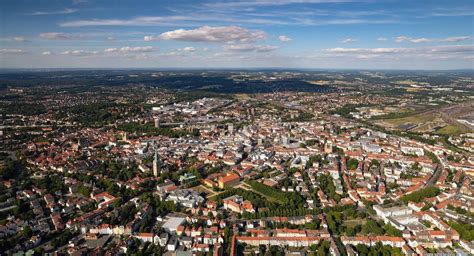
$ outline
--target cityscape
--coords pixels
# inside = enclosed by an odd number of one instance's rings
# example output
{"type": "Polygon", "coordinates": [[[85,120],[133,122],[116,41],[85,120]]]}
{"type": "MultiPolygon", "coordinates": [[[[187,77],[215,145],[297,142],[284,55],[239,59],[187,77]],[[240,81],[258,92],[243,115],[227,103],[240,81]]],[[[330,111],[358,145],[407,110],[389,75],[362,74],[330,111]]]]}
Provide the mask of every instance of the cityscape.
{"type": "Polygon", "coordinates": [[[444,3],[400,1],[271,1],[143,1],[143,5],[120,0],[115,7],[99,1],[45,1],[45,6],[29,1],[1,2],[3,25],[0,29],[0,255],[203,255],[226,256],[249,255],[474,255],[474,47],[474,3],[467,1],[444,3]],[[329,28],[336,30],[309,50],[311,37],[329,28]],[[401,36],[400,27],[425,30],[427,34],[401,36]],[[387,46],[375,46],[354,35],[370,37],[387,46]],[[390,7],[396,2],[401,10],[396,15],[390,7]],[[450,27],[436,26],[445,21],[450,27]],[[428,11],[418,12],[421,4],[428,11]]]}

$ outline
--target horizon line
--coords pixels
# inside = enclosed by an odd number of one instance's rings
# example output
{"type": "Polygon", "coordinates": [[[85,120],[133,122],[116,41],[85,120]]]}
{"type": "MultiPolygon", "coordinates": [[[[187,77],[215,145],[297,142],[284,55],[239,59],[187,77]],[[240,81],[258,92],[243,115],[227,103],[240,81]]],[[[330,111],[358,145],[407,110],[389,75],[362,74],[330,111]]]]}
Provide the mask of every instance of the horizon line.
{"type": "Polygon", "coordinates": [[[78,68],[74,67],[68,68],[40,68],[34,67],[16,68],[12,67],[10,68],[0,68],[0,72],[5,71],[95,71],[134,71],[154,71],[152,70],[161,71],[226,71],[247,70],[252,71],[267,70],[275,70],[286,71],[284,70],[301,71],[445,71],[449,72],[458,71],[474,71],[474,67],[472,68],[437,69],[412,69],[390,68],[309,68],[297,67],[293,68],[287,67],[223,67],[225,68],[217,67],[205,67],[201,68],[195,67],[159,67],[155,68],[151,67],[140,67],[130,68],[118,67],[116,68],[112,67],[90,68],[78,68]]]}

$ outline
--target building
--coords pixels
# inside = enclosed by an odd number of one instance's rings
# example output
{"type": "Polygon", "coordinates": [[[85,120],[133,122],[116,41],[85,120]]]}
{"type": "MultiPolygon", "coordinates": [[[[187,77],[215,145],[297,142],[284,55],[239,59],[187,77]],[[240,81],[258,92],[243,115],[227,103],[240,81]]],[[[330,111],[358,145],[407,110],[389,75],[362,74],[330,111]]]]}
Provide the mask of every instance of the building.
{"type": "Polygon", "coordinates": [[[225,176],[220,178],[219,178],[218,182],[219,188],[223,189],[223,188],[227,187],[231,187],[236,185],[239,184],[240,180],[240,176],[234,173],[230,173],[225,176]]]}
{"type": "Polygon", "coordinates": [[[241,236],[237,236],[234,240],[240,243],[245,243],[249,245],[256,246],[262,245],[271,246],[275,245],[276,246],[304,247],[306,247],[315,244],[319,244],[321,237],[267,237],[269,236],[263,237],[255,237],[241,236]]]}
{"type": "Polygon", "coordinates": [[[424,152],[423,148],[415,147],[403,146],[402,145],[400,149],[404,154],[420,156],[424,156],[424,152]]]}
{"type": "Polygon", "coordinates": [[[407,207],[398,207],[384,208],[380,207],[382,206],[376,205],[372,207],[377,214],[377,215],[383,218],[399,216],[404,215],[412,214],[413,212],[413,210],[411,208],[407,207]]]}
{"type": "Polygon", "coordinates": [[[154,234],[152,233],[140,233],[137,235],[134,236],[143,242],[148,242],[153,243],[154,239],[154,234]]]}
{"type": "Polygon", "coordinates": [[[176,251],[176,250],[178,246],[178,238],[176,236],[172,236],[169,240],[168,242],[167,249],[169,251],[176,251]]]}
{"type": "Polygon", "coordinates": [[[159,162],[158,155],[156,151],[154,155],[153,168],[153,174],[156,178],[158,176],[159,162]]]}
{"type": "Polygon", "coordinates": [[[159,117],[155,117],[154,122],[155,129],[156,128],[160,128],[160,124],[161,126],[160,122],[160,118],[159,117]]]}
{"type": "Polygon", "coordinates": [[[251,202],[246,200],[244,201],[242,197],[237,195],[235,195],[230,197],[223,199],[223,205],[224,209],[233,211],[241,214],[245,212],[254,213],[255,213],[255,210],[251,202]]]}
{"type": "Polygon", "coordinates": [[[167,221],[163,224],[162,228],[167,232],[170,233],[176,233],[176,232],[178,228],[185,220],[185,218],[181,217],[168,217],[167,221]]]}
{"type": "Polygon", "coordinates": [[[324,152],[329,154],[332,153],[333,153],[333,143],[331,141],[327,141],[324,145],[324,152]]]}
{"type": "Polygon", "coordinates": [[[115,197],[111,195],[106,192],[104,192],[93,196],[92,198],[96,201],[98,202],[98,207],[101,208],[109,205],[114,202],[116,198],[115,197]]]}

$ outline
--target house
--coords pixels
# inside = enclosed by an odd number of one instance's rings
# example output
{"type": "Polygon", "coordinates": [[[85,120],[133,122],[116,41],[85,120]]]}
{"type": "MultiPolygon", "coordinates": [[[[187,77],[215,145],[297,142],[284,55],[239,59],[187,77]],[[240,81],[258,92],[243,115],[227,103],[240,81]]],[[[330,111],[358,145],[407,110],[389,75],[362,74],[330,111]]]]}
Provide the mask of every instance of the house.
{"type": "Polygon", "coordinates": [[[185,221],[185,218],[181,217],[168,217],[167,221],[164,223],[162,227],[166,232],[171,233],[176,233],[181,224],[185,221]]]}
{"type": "Polygon", "coordinates": [[[163,247],[167,245],[169,237],[169,234],[167,233],[162,233],[159,238],[158,244],[163,247]]]}
{"type": "Polygon", "coordinates": [[[387,236],[362,236],[348,237],[344,236],[340,238],[342,239],[341,240],[344,245],[351,245],[355,246],[359,244],[363,244],[367,246],[373,246],[379,242],[380,242],[384,245],[389,245],[389,246],[401,248],[402,246],[406,244],[406,242],[403,238],[399,237],[387,236]]]}
{"type": "Polygon", "coordinates": [[[218,182],[219,188],[223,189],[223,188],[227,187],[231,187],[236,185],[239,184],[240,180],[240,176],[234,173],[230,173],[225,176],[218,179],[218,182]]]}
{"type": "Polygon", "coordinates": [[[178,238],[176,236],[172,236],[169,240],[167,246],[167,250],[170,251],[175,251],[177,249],[178,245],[178,238]]]}
{"type": "Polygon", "coordinates": [[[471,254],[474,254],[474,243],[469,241],[463,240],[461,240],[460,243],[459,243],[461,247],[462,247],[471,254]]]}
{"type": "Polygon", "coordinates": [[[115,197],[106,192],[102,192],[102,193],[92,196],[93,199],[99,203],[98,206],[100,208],[102,208],[109,205],[110,204],[116,199],[115,197]]]}
{"type": "Polygon", "coordinates": [[[180,238],[180,243],[185,247],[189,249],[192,247],[193,243],[193,238],[189,236],[184,236],[180,238]]]}
{"type": "Polygon", "coordinates": [[[136,235],[135,236],[135,237],[143,242],[148,242],[153,243],[154,239],[154,234],[152,233],[140,233],[136,235]]]}
{"type": "Polygon", "coordinates": [[[255,213],[255,210],[251,202],[246,200],[244,201],[242,197],[237,195],[236,195],[223,199],[223,205],[224,209],[233,211],[241,214],[244,212],[255,213]]]}

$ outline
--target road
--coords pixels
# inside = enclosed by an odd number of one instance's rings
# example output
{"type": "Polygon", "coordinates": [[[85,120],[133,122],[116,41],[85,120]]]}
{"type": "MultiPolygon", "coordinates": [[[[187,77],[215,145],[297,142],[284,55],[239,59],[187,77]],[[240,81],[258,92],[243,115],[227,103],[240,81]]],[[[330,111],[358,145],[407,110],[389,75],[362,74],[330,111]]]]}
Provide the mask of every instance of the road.
{"type": "Polygon", "coordinates": [[[17,207],[16,205],[14,205],[0,209],[0,212],[8,211],[13,209],[17,207]]]}
{"type": "Polygon", "coordinates": [[[436,168],[432,175],[428,181],[425,185],[424,187],[426,188],[427,187],[433,186],[439,178],[442,172],[443,168],[441,168],[439,164],[436,167],[436,168]]]}

